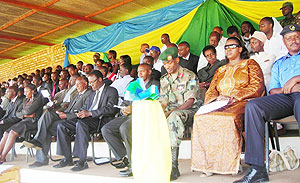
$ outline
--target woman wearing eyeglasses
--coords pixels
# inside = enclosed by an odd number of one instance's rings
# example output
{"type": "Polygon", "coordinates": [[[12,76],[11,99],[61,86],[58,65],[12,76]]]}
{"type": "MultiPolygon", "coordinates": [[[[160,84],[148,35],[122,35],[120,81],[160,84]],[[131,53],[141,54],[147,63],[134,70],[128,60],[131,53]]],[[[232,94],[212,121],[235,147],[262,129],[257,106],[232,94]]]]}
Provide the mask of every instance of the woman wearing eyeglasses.
{"type": "Polygon", "coordinates": [[[205,98],[204,105],[217,101],[228,101],[227,105],[211,112],[200,115],[195,115],[194,119],[192,139],[192,156],[191,169],[197,171],[201,171],[202,173],[200,177],[205,177],[213,175],[213,173],[222,174],[237,174],[240,166],[240,156],[242,148],[242,140],[241,135],[243,128],[244,109],[248,99],[259,97],[264,94],[264,79],[261,69],[254,59],[249,59],[247,50],[241,46],[240,39],[233,37],[228,39],[224,47],[227,61],[227,64],[219,68],[214,75],[213,79],[207,92],[205,98]]]}

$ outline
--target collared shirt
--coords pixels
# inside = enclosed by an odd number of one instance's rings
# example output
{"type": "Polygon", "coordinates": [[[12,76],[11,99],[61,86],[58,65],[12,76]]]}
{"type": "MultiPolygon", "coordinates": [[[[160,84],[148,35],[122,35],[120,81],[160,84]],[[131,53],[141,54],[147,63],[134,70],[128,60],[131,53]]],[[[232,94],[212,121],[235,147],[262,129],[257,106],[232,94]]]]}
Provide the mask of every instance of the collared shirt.
{"type": "Polygon", "coordinates": [[[273,65],[271,74],[271,78],[270,82],[269,91],[272,89],[277,88],[282,88],[285,83],[293,77],[296,76],[300,75],[300,50],[298,53],[292,56],[288,53],[287,55],[282,57],[276,61],[275,62],[273,65]]]}
{"type": "Polygon", "coordinates": [[[260,66],[262,70],[264,77],[264,82],[267,90],[267,92],[269,88],[269,84],[271,76],[271,70],[276,57],[274,56],[276,55],[272,55],[265,52],[258,52],[260,53],[256,53],[250,57],[250,58],[255,60],[260,66]]]}
{"type": "Polygon", "coordinates": [[[65,95],[63,101],[64,102],[70,102],[70,98],[72,93],[76,88],[76,85],[73,85],[68,91],[65,95]]]}
{"type": "Polygon", "coordinates": [[[92,110],[97,110],[99,105],[100,99],[105,85],[103,84],[96,92],[95,97],[96,97],[97,93],[99,93],[97,98],[96,98],[94,98],[93,102],[91,107],[93,107],[89,109],[92,110]],[[96,100],[96,102],[94,106],[93,105],[96,100]]]}
{"type": "Polygon", "coordinates": [[[190,53],[187,53],[189,54],[185,57],[181,57],[184,58],[182,59],[189,60],[190,57],[190,53]]]}
{"type": "Polygon", "coordinates": [[[227,39],[226,37],[222,36],[222,37],[219,42],[218,45],[219,46],[224,47],[226,43],[227,39]]]}
{"type": "Polygon", "coordinates": [[[41,84],[40,86],[36,88],[38,92],[40,92],[41,84]]]}
{"type": "Polygon", "coordinates": [[[283,42],[282,37],[281,35],[272,33],[274,34],[273,35],[269,41],[268,38],[264,44],[264,50],[265,52],[276,56],[276,60],[280,58],[288,53],[288,51],[286,47],[283,42]]]}
{"type": "Polygon", "coordinates": [[[154,62],[153,68],[159,71],[160,73],[161,71],[161,67],[163,66],[163,62],[162,61],[158,59],[155,63],[154,62]]]}
{"type": "MultiPolygon", "coordinates": [[[[223,61],[221,60],[225,59],[225,51],[224,46],[218,45],[216,48],[216,52],[217,56],[216,54],[217,60],[223,61]]],[[[207,66],[208,62],[205,57],[202,51],[201,54],[199,58],[197,69],[197,72],[204,67],[207,66]]]]}
{"type": "Polygon", "coordinates": [[[127,75],[122,78],[120,78],[114,81],[110,86],[116,88],[118,92],[119,96],[120,97],[124,97],[124,95],[125,91],[128,86],[128,84],[135,78],[133,78],[129,75],[127,75]]]}
{"type": "Polygon", "coordinates": [[[16,97],[10,101],[12,102],[13,104],[16,100],[18,96],[14,96],[16,97]]]}
{"type": "Polygon", "coordinates": [[[160,80],[160,96],[159,101],[160,101],[162,105],[167,106],[165,110],[166,111],[172,110],[176,108],[186,102],[187,100],[192,98],[195,99],[192,109],[196,109],[199,108],[202,103],[202,101],[200,98],[199,94],[200,92],[198,79],[196,75],[191,71],[187,69],[180,66],[177,76],[174,80],[171,74],[165,74],[160,80]]]}
{"type": "MultiPolygon", "coordinates": [[[[88,89],[83,90],[85,91],[79,92],[79,95],[83,95],[87,90],[88,89]]],[[[104,84],[100,89],[103,87],[104,89],[104,84]]],[[[103,90],[103,89],[102,88],[102,90],[103,90]]]]}

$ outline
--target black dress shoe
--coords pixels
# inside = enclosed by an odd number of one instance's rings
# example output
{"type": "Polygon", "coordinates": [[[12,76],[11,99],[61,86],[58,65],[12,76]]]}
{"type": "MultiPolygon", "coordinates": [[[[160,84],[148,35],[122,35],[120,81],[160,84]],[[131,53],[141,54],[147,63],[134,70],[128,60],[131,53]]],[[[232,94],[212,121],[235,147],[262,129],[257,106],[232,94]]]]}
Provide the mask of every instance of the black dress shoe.
{"type": "Polygon", "coordinates": [[[73,160],[66,160],[65,158],[63,159],[57,164],[52,167],[57,168],[62,168],[67,166],[71,166],[75,164],[74,163],[73,160]]]}
{"type": "Polygon", "coordinates": [[[35,168],[45,166],[49,165],[48,164],[48,163],[34,162],[34,163],[29,165],[29,168],[35,168]]]}
{"type": "Polygon", "coordinates": [[[234,183],[254,183],[269,182],[269,178],[267,173],[265,169],[261,170],[258,170],[252,167],[250,167],[247,171],[246,175],[241,179],[233,182],[234,183]]]}
{"type": "Polygon", "coordinates": [[[38,141],[34,139],[33,139],[29,141],[24,141],[22,142],[25,147],[30,148],[35,148],[37,150],[41,150],[42,148],[42,144],[38,141]]]}
{"type": "Polygon", "coordinates": [[[122,161],[122,162],[116,164],[112,164],[115,168],[119,169],[127,167],[129,163],[127,158],[125,156],[122,161]]]}
{"type": "Polygon", "coordinates": [[[88,168],[88,165],[86,161],[78,160],[74,167],[70,169],[73,171],[81,171],[88,168]]]}
{"type": "Polygon", "coordinates": [[[122,176],[127,176],[125,177],[133,176],[132,171],[132,169],[130,168],[126,169],[128,170],[123,170],[119,172],[119,175],[122,176]]]}

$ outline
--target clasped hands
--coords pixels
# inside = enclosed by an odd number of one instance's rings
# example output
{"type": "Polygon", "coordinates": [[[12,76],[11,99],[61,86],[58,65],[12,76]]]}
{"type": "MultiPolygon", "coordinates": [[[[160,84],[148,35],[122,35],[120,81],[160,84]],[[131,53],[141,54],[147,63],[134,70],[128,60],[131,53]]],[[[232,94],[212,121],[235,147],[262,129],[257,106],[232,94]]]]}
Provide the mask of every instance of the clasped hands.
{"type": "Polygon", "coordinates": [[[93,115],[92,114],[91,112],[86,110],[81,110],[83,111],[79,111],[78,113],[74,113],[78,116],[77,117],[82,119],[83,118],[89,117],[93,115]]]}
{"type": "Polygon", "coordinates": [[[282,88],[282,92],[285,94],[287,94],[295,92],[300,92],[300,76],[295,76],[289,80],[284,84],[282,88]]]}
{"type": "Polygon", "coordinates": [[[121,111],[125,116],[127,116],[131,114],[132,112],[132,106],[129,106],[122,108],[121,111]]]}

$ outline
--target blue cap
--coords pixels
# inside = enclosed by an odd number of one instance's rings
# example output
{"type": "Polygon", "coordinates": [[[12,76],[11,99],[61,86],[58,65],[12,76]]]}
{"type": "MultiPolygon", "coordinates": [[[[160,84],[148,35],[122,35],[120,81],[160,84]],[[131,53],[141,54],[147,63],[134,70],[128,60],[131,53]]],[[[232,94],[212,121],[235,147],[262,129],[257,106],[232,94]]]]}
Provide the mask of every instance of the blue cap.
{"type": "Polygon", "coordinates": [[[156,46],[151,46],[151,48],[149,49],[145,49],[145,52],[147,53],[151,52],[149,51],[151,50],[155,51],[160,52],[160,48],[156,46]]]}

